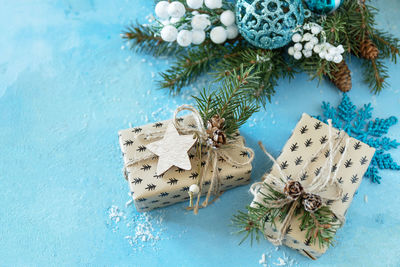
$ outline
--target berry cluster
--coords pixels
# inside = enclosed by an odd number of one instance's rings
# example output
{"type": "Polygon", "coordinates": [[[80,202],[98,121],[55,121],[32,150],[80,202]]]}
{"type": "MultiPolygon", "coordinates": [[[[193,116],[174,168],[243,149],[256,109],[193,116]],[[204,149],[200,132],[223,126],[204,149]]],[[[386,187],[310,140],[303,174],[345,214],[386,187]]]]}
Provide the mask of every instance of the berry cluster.
{"type": "Polygon", "coordinates": [[[233,11],[229,10],[224,10],[218,13],[212,11],[217,9],[221,9],[223,5],[222,0],[186,0],[187,8],[182,2],[176,1],[171,2],[165,1],[158,2],[155,8],[155,12],[162,25],[160,33],[162,39],[167,42],[172,42],[176,41],[181,47],[186,47],[192,44],[197,45],[203,43],[208,35],[212,42],[219,44],[223,43],[228,39],[235,39],[238,35],[238,30],[235,21],[235,15],[233,11]],[[204,4],[207,9],[211,10],[210,14],[201,12],[204,4]]]}
{"type": "Polygon", "coordinates": [[[302,33],[297,32],[292,36],[292,40],[295,44],[288,49],[288,54],[292,56],[297,60],[300,60],[303,56],[306,58],[312,57],[313,53],[318,54],[320,58],[329,61],[336,63],[340,63],[343,59],[344,47],[340,45],[336,47],[330,43],[326,42],[325,32],[323,31],[321,26],[315,23],[307,23],[301,27],[300,32],[302,33]]]}

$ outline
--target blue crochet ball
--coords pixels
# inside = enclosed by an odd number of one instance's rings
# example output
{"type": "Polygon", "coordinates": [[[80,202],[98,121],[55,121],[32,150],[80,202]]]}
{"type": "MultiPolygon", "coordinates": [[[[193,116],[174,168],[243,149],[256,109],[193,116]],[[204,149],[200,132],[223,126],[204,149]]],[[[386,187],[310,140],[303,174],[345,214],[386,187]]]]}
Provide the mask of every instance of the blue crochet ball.
{"type": "Polygon", "coordinates": [[[333,12],[338,8],[340,7],[344,0],[305,0],[305,2],[308,8],[315,13],[323,15],[324,14],[328,14],[333,12]]]}
{"type": "Polygon", "coordinates": [[[282,47],[289,43],[294,32],[293,31],[298,25],[302,25],[304,20],[304,11],[301,0],[238,0],[236,4],[236,14],[237,24],[240,33],[248,42],[257,47],[268,49],[274,49],[282,47]]]}

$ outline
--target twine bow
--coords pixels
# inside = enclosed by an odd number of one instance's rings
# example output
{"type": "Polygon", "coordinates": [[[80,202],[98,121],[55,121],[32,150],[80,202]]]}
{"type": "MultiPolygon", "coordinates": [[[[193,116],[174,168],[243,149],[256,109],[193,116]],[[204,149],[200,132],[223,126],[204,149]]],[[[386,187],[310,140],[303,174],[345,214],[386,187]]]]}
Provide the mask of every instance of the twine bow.
{"type": "MultiPolygon", "coordinates": [[[[207,206],[217,200],[223,192],[220,190],[221,182],[218,172],[218,159],[221,158],[230,164],[235,167],[242,167],[252,162],[254,158],[254,153],[252,149],[235,144],[231,141],[230,141],[218,148],[213,146],[208,137],[203,120],[197,109],[190,105],[182,105],[175,110],[172,122],[176,129],[182,134],[193,134],[197,140],[198,154],[201,159],[202,155],[201,150],[202,146],[206,146],[206,164],[203,170],[200,165],[202,160],[199,161],[199,177],[196,184],[199,186],[199,191],[195,205],[186,209],[193,210],[196,215],[199,209],[207,206]],[[195,122],[195,127],[187,126],[180,124],[177,115],[184,110],[191,111],[195,122]],[[200,198],[202,194],[203,183],[210,166],[212,166],[211,173],[212,171],[211,183],[206,195],[204,202],[200,205],[200,198]],[[242,162],[240,162],[232,158],[229,154],[229,149],[232,149],[239,148],[248,154],[249,158],[242,162]],[[214,197],[210,202],[210,198],[213,193],[214,197]]],[[[137,136],[137,138],[142,138],[147,141],[153,141],[157,139],[162,138],[164,134],[164,130],[160,130],[149,133],[142,133],[137,136]]],[[[154,155],[151,154],[136,158],[126,163],[124,169],[125,177],[127,177],[126,170],[129,167],[141,161],[152,158],[154,155]]]]}
{"type": "MultiPolygon", "coordinates": [[[[309,184],[301,184],[300,180],[300,176],[292,178],[290,182],[286,182],[287,176],[272,155],[266,151],[263,145],[259,143],[264,152],[273,162],[277,168],[279,173],[279,178],[270,173],[264,178],[269,180],[268,184],[275,190],[284,194],[287,198],[272,201],[264,200],[267,207],[280,208],[290,204],[291,206],[284,220],[277,230],[278,236],[274,238],[267,236],[266,237],[270,242],[277,246],[282,244],[282,241],[291,221],[297,207],[300,203],[298,199],[306,196],[314,199],[318,199],[324,202],[331,200],[337,200],[342,197],[343,191],[336,178],[337,174],[346,155],[348,146],[350,139],[343,131],[338,132],[336,139],[332,134],[332,122],[328,119],[328,141],[316,152],[315,157],[319,156],[326,147],[329,146],[329,157],[322,167],[320,172],[309,184]],[[345,144],[343,152],[337,164],[338,167],[333,170],[333,161],[335,157],[340,151],[339,147],[344,138],[345,144]],[[334,139],[339,141],[334,145],[334,139]]],[[[263,182],[258,182],[251,186],[250,192],[255,196],[263,184],[263,182]]],[[[309,212],[314,216],[313,212],[321,206],[317,206],[315,210],[311,210],[309,205],[303,200],[304,209],[309,212]]],[[[310,158],[304,165],[300,173],[303,173],[312,162],[310,158]]],[[[343,224],[346,219],[342,216],[334,214],[339,220],[343,224]]]]}

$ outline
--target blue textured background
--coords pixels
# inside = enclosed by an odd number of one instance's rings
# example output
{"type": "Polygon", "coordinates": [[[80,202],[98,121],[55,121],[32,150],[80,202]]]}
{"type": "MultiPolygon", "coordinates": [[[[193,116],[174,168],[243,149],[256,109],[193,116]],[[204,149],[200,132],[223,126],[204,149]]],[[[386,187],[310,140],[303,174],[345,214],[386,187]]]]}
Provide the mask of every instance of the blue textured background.
{"type": "MultiPolygon", "coordinates": [[[[142,241],[143,248],[131,246],[125,236],[134,234],[134,228],[126,226],[130,219],[134,225],[142,217],[136,213],[133,206],[125,207],[125,202],[129,200],[128,187],[121,174],[122,160],[118,145],[117,130],[161,119],[168,119],[177,105],[187,103],[202,85],[198,84],[186,90],[184,95],[172,98],[166,91],[156,90],[155,74],[167,67],[168,61],[134,53],[123,47],[119,34],[128,22],[138,20],[145,23],[144,17],[152,12],[152,1],[127,0],[111,1],[89,0],[40,1],[26,0],[12,1],[0,0],[0,189],[0,266],[156,266],[258,266],[262,253],[267,253],[268,266],[273,266],[284,253],[299,266],[400,266],[400,223],[399,172],[384,172],[382,184],[376,185],[364,180],[347,216],[347,223],[337,236],[338,243],[316,263],[283,247],[277,251],[265,240],[251,247],[248,243],[238,247],[239,237],[230,234],[233,229],[228,227],[231,215],[251,201],[247,186],[231,190],[223,195],[220,201],[195,216],[182,210],[185,204],[180,204],[152,212],[152,216],[163,218],[162,226],[152,223],[160,239],[151,245],[142,241]],[[109,210],[112,205],[117,205],[124,214],[119,222],[109,219],[109,210]],[[366,194],[369,202],[363,201],[366,194]]],[[[267,169],[267,160],[255,143],[260,139],[274,155],[278,154],[302,113],[319,114],[321,101],[327,100],[337,104],[340,100],[340,93],[326,81],[317,87],[317,81],[310,81],[306,75],[299,75],[292,83],[281,81],[276,95],[267,110],[259,112],[243,127],[242,132],[256,152],[252,181],[257,180],[267,169]]],[[[349,95],[358,106],[371,100],[375,108],[374,116],[385,117],[392,115],[400,116],[400,66],[390,65],[391,87],[377,96],[371,95],[362,80],[359,64],[354,61],[350,64],[353,72],[353,89],[349,95]]],[[[395,0],[378,1],[380,26],[400,36],[399,21],[400,2],[395,0]]],[[[390,130],[390,137],[400,138],[400,124],[390,130]]],[[[395,152],[394,158],[400,162],[400,152],[395,152]]]]}

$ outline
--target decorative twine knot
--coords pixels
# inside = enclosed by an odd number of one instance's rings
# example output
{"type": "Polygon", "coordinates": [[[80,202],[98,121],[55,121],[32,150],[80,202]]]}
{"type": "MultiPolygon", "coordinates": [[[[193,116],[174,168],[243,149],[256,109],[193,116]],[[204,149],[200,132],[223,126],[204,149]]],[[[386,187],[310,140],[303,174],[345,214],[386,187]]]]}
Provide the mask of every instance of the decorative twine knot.
{"type": "MultiPolygon", "coordinates": [[[[285,198],[277,200],[264,200],[268,207],[280,208],[290,204],[291,206],[287,214],[282,223],[277,230],[278,234],[276,238],[266,236],[267,239],[276,246],[281,245],[287,229],[295,213],[295,210],[300,202],[303,206],[304,210],[314,216],[314,213],[323,206],[325,201],[332,200],[337,200],[342,197],[343,191],[336,178],[338,172],[346,155],[348,146],[350,139],[343,131],[339,131],[337,139],[342,136],[334,148],[332,130],[332,122],[328,119],[328,142],[315,153],[317,157],[329,144],[329,157],[322,167],[320,172],[309,184],[302,184],[299,177],[284,183],[287,177],[278,163],[265,149],[261,142],[258,143],[264,152],[273,162],[278,169],[280,177],[276,177],[270,173],[264,179],[269,179],[268,184],[275,190],[284,194],[285,198]],[[345,147],[337,165],[338,167],[332,173],[333,160],[339,151],[339,145],[345,137],[345,147]],[[329,188],[335,189],[327,194],[329,188]]],[[[251,186],[250,192],[255,196],[264,184],[264,182],[258,182],[251,186]]],[[[311,163],[311,159],[304,164],[301,173],[303,173],[311,163]]],[[[339,220],[343,224],[346,219],[342,216],[334,214],[339,220]]]]}
{"type": "MultiPolygon", "coordinates": [[[[177,114],[182,111],[185,110],[191,111],[196,122],[196,129],[192,131],[198,139],[198,154],[200,158],[202,157],[201,148],[204,144],[206,147],[206,164],[203,170],[199,162],[199,177],[197,181],[198,190],[196,202],[194,206],[191,205],[186,209],[194,211],[194,214],[198,214],[199,208],[203,208],[214,202],[216,200],[222,195],[220,178],[218,174],[218,159],[221,158],[225,160],[233,166],[238,167],[242,167],[252,162],[254,158],[254,153],[252,149],[245,147],[243,147],[228,141],[225,134],[222,130],[225,124],[225,119],[217,115],[213,116],[207,123],[207,130],[204,126],[204,123],[197,109],[190,105],[182,105],[176,109],[173,119],[173,122],[176,128],[184,132],[191,130],[181,126],[177,118],[177,114]],[[248,160],[241,162],[234,160],[229,154],[227,150],[231,148],[240,148],[249,155],[248,160]],[[212,172],[211,183],[206,195],[206,198],[200,206],[200,198],[202,194],[203,182],[209,169],[210,164],[212,167],[212,172]],[[215,197],[210,201],[211,194],[215,197]]],[[[193,193],[189,192],[192,204],[193,193]]]]}

